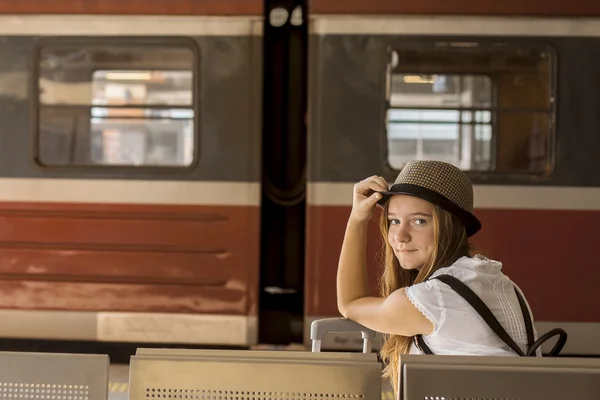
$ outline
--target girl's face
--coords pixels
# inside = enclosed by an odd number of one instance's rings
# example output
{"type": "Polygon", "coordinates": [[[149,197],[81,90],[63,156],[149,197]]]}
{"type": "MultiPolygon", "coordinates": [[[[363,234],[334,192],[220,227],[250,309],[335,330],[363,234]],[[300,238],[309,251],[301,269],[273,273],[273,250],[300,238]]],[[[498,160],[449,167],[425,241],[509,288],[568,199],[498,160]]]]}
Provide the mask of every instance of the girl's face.
{"type": "Polygon", "coordinates": [[[435,247],[434,239],[433,220],[433,208],[432,204],[415,196],[405,195],[392,195],[389,201],[388,208],[388,222],[389,226],[388,235],[388,242],[392,248],[402,268],[409,270],[413,269],[420,270],[431,256],[435,247]]]}

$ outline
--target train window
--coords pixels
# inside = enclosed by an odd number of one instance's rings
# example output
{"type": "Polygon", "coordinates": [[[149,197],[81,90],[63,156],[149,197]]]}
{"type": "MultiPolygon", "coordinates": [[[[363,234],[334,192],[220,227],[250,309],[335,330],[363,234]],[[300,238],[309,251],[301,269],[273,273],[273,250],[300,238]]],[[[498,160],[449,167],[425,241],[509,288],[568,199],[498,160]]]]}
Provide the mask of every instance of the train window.
{"type": "Polygon", "coordinates": [[[48,166],[78,166],[183,167],[191,165],[194,157],[195,122],[194,91],[195,52],[187,46],[125,45],[50,45],[40,48],[39,71],[38,163],[48,166]]]}
{"type": "Polygon", "coordinates": [[[387,122],[388,162],[392,169],[401,169],[410,159],[434,159],[449,162],[467,171],[479,171],[517,173],[544,173],[552,166],[552,139],[554,111],[552,80],[552,56],[546,49],[530,49],[504,44],[488,44],[448,42],[413,42],[393,50],[390,65],[387,122]]]}

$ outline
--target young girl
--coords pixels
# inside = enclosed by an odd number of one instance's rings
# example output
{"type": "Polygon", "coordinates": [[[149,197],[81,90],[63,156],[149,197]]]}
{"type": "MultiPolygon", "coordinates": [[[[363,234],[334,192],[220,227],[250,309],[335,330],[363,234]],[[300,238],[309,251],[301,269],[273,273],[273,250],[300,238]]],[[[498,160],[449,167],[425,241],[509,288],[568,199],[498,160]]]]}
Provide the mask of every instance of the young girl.
{"type": "MultiPolygon", "coordinates": [[[[345,317],[384,334],[387,338],[381,350],[381,357],[387,365],[383,374],[390,379],[396,393],[398,389],[398,357],[405,353],[451,355],[518,355],[488,325],[471,305],[446,283],[434,278],[442,275],[450,275],[468,286],[486,305],[513,341],[525,354],[538,333],[527,328],[517,293],[522,294],[512,281],[501,272],[502,264],[479,255],[471,254],[468,238],[480,230],[481,224],[473,214],[473,189],[469,178],[459,169],[449,164],[436,161],[413,161],[406,165],[390,189],[382,177],[373,176],[355,184],[352,210],[348,221],[339,261],[337,280],[337,298],[339,311],[345,317]],[[367,225],[377,204],[383,207],[381,227],[385,248],[381,298],[369,296],[366,268],[366,241],[367,225]]],[[[523,297],[523,304],[531,314],[529,307],[523,297]]]]}

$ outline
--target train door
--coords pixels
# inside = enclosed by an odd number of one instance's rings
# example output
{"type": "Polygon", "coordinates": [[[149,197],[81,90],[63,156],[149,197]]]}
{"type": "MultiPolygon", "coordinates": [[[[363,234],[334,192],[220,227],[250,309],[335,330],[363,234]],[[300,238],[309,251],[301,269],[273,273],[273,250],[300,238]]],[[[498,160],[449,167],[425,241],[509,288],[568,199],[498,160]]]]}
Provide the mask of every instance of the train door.
{"type": "Polygon", "coordinates": [[[306,197],[306,158],[307,154],[306,119],[306,87],[307,39],[306,0],[268,0],[265,9],[263,143],[262,150],[261,245],[260,316],[260,342],[271,344],[301,343],[303,338],[305,243],[306,197]]]}

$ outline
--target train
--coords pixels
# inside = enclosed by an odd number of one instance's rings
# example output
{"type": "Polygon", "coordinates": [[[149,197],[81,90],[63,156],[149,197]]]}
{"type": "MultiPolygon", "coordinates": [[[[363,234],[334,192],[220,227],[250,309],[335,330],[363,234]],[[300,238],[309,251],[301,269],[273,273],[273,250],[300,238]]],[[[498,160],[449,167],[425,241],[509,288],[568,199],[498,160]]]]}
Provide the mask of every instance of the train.
{"type": "MultiPolygon", "coordinates": [[[[540,332],[561,326],[570,336],[562,354],[599,355],[600,311],[595,293],[600,272],[594,249],[600,230],[600,118],[599,72],[594,61],[600,56],[600,10],[595,4],[555,3],[551,7],[536,0],[450,4],[437,0],[419,2],[304,0],[179,0],[129,1],[64,0],[0,2],[0,118],[2,122],[0,176],[0,339],[250,347],[310,342],[309,327],[315,319],[337,317],[334,276],[355,182],[376,174],[391,182],[410,159],[439,159],[458,165],[473,179],[476,214],[484,226],[472,242],[483,253],[503,263],[503,269],[525,292],[540,332]]],[[[372,290],[376,293],[381,243],[374,220],[369,239],[369,273],[372,290]]],[[[334,332],[323,343],[323,349],[360,349],[360,336],[334,332]]]]}

